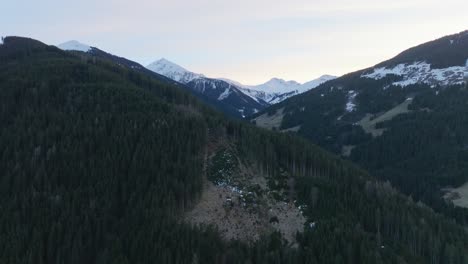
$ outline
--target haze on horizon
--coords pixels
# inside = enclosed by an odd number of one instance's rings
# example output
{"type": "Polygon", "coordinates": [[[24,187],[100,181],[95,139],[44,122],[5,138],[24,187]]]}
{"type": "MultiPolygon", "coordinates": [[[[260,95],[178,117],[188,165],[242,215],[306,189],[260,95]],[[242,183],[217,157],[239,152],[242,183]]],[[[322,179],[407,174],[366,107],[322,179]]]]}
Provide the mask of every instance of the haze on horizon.
{"type": "Polygon", "coordinates": [[[262,0],[217,1],[213,0],[180,0],[166,1],[137,0],[133,1],[115,0],[95,1],[91,0],[73,1],[46,0],[36,1],[16,0],[2,3],[2,14],[0,18],[0,36],[14,35],[31,37],[53,45],[74,39],[120,56],[134,60],[146,65],[157,59],[164,57],[190,70],[211,77],[224,77],[248,84],[262,83],[274,77],[305,82],[324,74],[340,75],[370,66],[389,58],[410,47],[447,35],[468,29],[466,14],[468,0],[435,1],[431,0],[397,0],[391,1],[351,0],[298,0],[294,1],[262,0]]]}

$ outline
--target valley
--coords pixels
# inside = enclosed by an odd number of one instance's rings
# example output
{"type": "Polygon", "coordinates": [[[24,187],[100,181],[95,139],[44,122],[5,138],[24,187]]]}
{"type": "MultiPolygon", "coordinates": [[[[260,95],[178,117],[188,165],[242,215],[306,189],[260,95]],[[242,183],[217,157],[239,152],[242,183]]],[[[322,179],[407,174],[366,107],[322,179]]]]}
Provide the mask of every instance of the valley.
{"type": "Polygon", "coordinates": [[[413,48],[382,64],[336,78],[322,78],[302,91],[303,84],[273,79],[268,83],[295,86],[292,90],[265,88],[258,90],[224,79],[212,79],[163,60],[148,68],[132,61],[77,42],[69,42],[59,48],[25,37],[6,37],[0,47],[0,120],[0,167],[5,173],[0,176],[0,233],[0,262],[11,263],[379,263],[447,263],[464,264],[468,258],[468,245],[466,200],[468,163],[468,96],[466,83],[459,77],[466,72],[468,34],[463,32],[413,48]],[[268,101],[267,93],[283,92],[284,100],[268,101]],[[462,186],[458,188],[440,190],[447,186],[462,186]],[[428,55],[426,45],[435,51],[428,55]]]}

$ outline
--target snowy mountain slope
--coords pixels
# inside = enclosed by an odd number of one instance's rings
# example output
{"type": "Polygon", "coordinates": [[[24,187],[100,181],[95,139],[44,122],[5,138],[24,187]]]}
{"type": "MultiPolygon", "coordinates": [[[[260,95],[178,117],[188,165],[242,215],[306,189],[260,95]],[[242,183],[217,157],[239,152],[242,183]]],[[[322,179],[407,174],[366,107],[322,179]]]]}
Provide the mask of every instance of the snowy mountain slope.
{"type": "Polygon", "coordinates": [[[274,78],[267,82],[263,84],[252,86],[242,86],[244,87],[243,91],[248,94],[261,99],[271,104],[275,104],[280,102],[290,97],[303,93],[316,87],[330,80],[336,79],[337,77],[329,75],[324,75],[307,83],[301,84],[295,81],[287,81],[278,78],[274,78]]]}
{"type": "Polygon", "coordinates": [[[184,88],[184,85],[171,79],[164,76],[151,71],[142,65],[134,61],[121,57],[112,54],[95,47],[85,44],[78,42],[80,41],[72,40],[56,46],[63,50],[73,52],[85,52],[90,56],[110,61],[115,63],[119,65],[136,71],[149,76],[159,81],[184,88]]]}
{"type": "Polygon", "coordinates": [[[285,93],[301,89],[301,84],[295,81],[286,81],[282,79],[278,78],[272,78],[272,79],[263,84],[248,87],[254,90],[256,90],[263,91],[267,93],[277,94],[280,93],[285,93]]]}
{"type": "Polygon", "coordinates": [[[417,46],[404,51],[392,58],[377,65],[370,69],[364,71],[360,78],[365,78],[377,80],[384,78],[389,75],[399,76],[401,80],[391,83],[394,85],[403,87],[414,84],[426,84],[432,87],[437,86],[446,86],[464,83],[468,75],[468,31],[464,31],[457,34],[446,36],[417,46]]]}
{"type": "Polygon", "coordinates": [[[325,82],[336,78],[335,76],[325,75],[322,76],[317,79],[301,84],[295,81],[288,81],[278,78],[273,78],[267,82],[259,85],[245,85],[233,80],[222,78],[218,78],[214,79],[205,77],[204,75],[191,72],[176,64],[163,58],[154,62],[147,66],[148,69],[179,82],[186,84],[194,80],[203,79],[202,83],[202,87],[207,87],[207,82],[211,82],[214,80],[222,81],[231,85],[251,98],[260,103],[275,104],[280,102],[290,97],[304,92],[314,88],[325,82]]]}
{"type": "Polygon", "coordinates": [[[433,98],[437,103],[444,104],[444,96],[438,96],[446,90],[455,90],[466,85],[468,78],[468,30],[460,33],[440,38],[406,50],[394,57],[371,67],[347,74],[323,84],[305,93],[272,106],[254,116],[254,118],[265,113],[273,113],[283,108],[287,110],[280,129],[286,129],[301,126],[299,133],[336,152],[340,153],[343,147],[354,145],[361,140],[365,141],[366,134],[357,127],[366,117],[371,118],[387,113],[410,98],[415,98],[414,102],[422,103],[420,97],[433,95],[437,98],[441,98],[440,102],[433,98]]]}
{"type": "Polygon", "coordinates": [[[206,102],[214,106],[224,112],[234,117],[243,118],[261,110],[270,105],[262,99],[243,92],[243,88],[230,81],[219,79],[208,78],[201,74],[193,73],[178,65],[166,59],[161,59],[152,63],[147,66],[148,69],[185,85],[192,91],[200,97],[206,102]]]}
{"type": "Polygon", "coordinates": [[[58,45],[57,47],[63,50],[76,51],[88,52],[89,51],[92,49],[91,46],[81,43],[75,40],[71,40],[71,41],[66,42],[58,45]]]}
{"type": "Polygon", "coordinates": [[[187,83],[195,79],[206,77],[201,74],[197,74],[189,71],[182,67],[164,58],[161,59],[156,61],[148,65],[147,68],[152,71],[165,76],[178,82],[183,83],[187,83]]]}
{"type": "MultiPolygon", "coordinates": [[[[278,103],[294,95],[298,94],[297,90],[290,91],[290,88],[284,88],[285,92],[270,92],[257,87],[259,86],[252,86],[244,85],[238,82],[232,80],[226,79],[220,79],[224,80],[232,85],[239,87],[239,90],[248,96],[257,101],[263,101],[271,105],[278,103]]],[[[278,87],[271,87],[271,90],[279,90],[282,88],[278,87]]]]}
{"type": "Polygon", "coordinates": [[[439,69],[432,68],[431,65],[426,62],[415,62],[411,64],[399,64],[393,67],[386,67],[374,68],[373,71],[361,75],[361,77],[379,80],[389,75],[394,75],[402,77],[402,80],[391,83],[394,85],[403,87],[414,84],[423,83],[430,85],[431,87],[438,86],[445,86],[464,83],[466,78],[468,75],[468,66],[455,66],[439,69]]]}
{"type": "Polygon", "coordinates": [[[337,78],[336,76],[328,75],[323,75],[318,78],[311,81],[305,83],[301,85],[301,90],[300,88],[299,93],[302,93],[314,88],[315,88],[322,84],[326,82],[337,78]]]}
{"type": "Polygon", "coordinates": [[[327,81],[332,80],[338,78],[335,76],[327,75],[323,75],[323,76],[305,83],[301,84],[297,82],[292,80],[290,81],[286,81],[282,79],[277,78],[273,78],[269,81],[263,84],[252,86],[244,86],[247,88],[260,91],[264,91],[268,93],[277,94],[287,93],[294,92],[297,94],[302,93],[314,88],[327,81]]]}
{"type": "Polygon", "coordinates": [[[269,105],[265,102],[252,98],[246,95],[235,87],[223,81],[219,80],[206,78],[201,74],[193,73],[165,59],[158,60],[147,67],[145,67],[135,62],[122,57],[119,57],[96,48],[76,41],[71,41],[58,45],[60,49],[73,52],[84,52],[92,56],[111,61],[117,64],[150,76],[162,82],[178,86],[189,91],[206,103],[233,117],[242,118],[255,113],[263,109],[269,105]]]}

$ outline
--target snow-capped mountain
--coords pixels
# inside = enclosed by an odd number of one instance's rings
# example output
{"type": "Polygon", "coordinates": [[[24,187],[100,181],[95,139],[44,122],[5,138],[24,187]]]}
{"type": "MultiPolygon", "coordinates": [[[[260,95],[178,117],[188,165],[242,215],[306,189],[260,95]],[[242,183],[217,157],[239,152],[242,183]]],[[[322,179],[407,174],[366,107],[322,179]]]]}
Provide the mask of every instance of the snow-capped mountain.
{"type": "Polygon", "coordinates": [[[286,81],[282,79],[278,78],[272,78],[272,79],[263,84],[258,85],[254,86],[249,86],[248,88],[255,90],[262,91],[269,93],[277,94],[280,93],[285,93],[293,91],[298,90],[301,88],[301,84],[295,81],[286,81]]]}
{"type": "Polygon", "coordinates": [[[286,81],[282,79],[277,78],[273,78],[269,81],[263,84],[251,86],[243,86],[243,90],[245,93],[268,102],[270,104],[275,104],[280,102],[288,98],[305,92],[317,87],[322,84],[330,80],[336,79],[337,77],[329,75],[324,75],[307,83],[301,84],[295,81],[286,81]]]}
{"type": "Polygon", "coordinates": [[[229,84],[249,97],[262,104],[266,103],[270,105],[278,103],[290,97],[307,91],[316,87],[325,82],[336,78],[335,76],[325,75],[322,76],[317,79],[301,84],[295,81],[288,81],[278,78],[273,78],[264,84],[256,85],[245,85],[233,80],[222,78],[213,79],[207,78],[204,75],[191,72],[176,64],[163,58],[147,66],[148,69],[179,82],[186,84],[196,80],[199,83],[203,83],[202,87],[207,87],[207,83],[211,82],[210,86],[213,86],[213,80],[221,81],[229,84]]]}
{"type": "Polygon", "coordinates": [[[212,105],[229,115],[241,118],[251,115],[269,106],[280,102],[292,96],[305,92],[315,87],[324,82],[336,78],[333,76],[325,75],[315,80],[302,84],[295,81],[287,81],[277,78],[273,78],[269,81],[263,84],[257,85],[244,85],[233,80],[217,78],[209,78],[201,74],[192,72],[164,58],[158,60],[145,67],[133,61],[108,53],[90,45],[85,44],[75,40],[71,40],[56,46],[65,51],[85,52],[91,56],[113,61],[120,65],[152,76],[160,81],[167,82],[186,88],[207,103],[212,105]]]}
{"type": "Polygon", "coordinates": [[[266,108],[269,104],[263,100],[245,93],[240,85],[236,85],[232,81],[228,81],[221,79],[208,78],[201,74],[194,73],[168,60],[163,58],[152,63],[147,66],[148,69],[156,73],[160,74],[185,85],[196,95],[206,102],[214,106],[224,112],[232,116],[243,118],[266,108]]]}
{"type": "Polygon", "coordinates": [[[75,41],[69,41],[57,46],[63,50],[77,52],[84,52],[90,56],[112,61],[117,64],[132,70],[148,75],[163,82],[178,86],[191,92],[206,103],[211,105],[225,113],[231,116],[241,118],[255,113],[270,105],[263,101],[245,94],[236,86],[221,80],[207,78],[201,74],[197,74],[189,71],[165,59],[159,60],[145,67],[135,62],[106,52],[94,47],[75,41]]]}
{"type": "Polygon", "coordinates": [[[75,40],[71,40],[71,41],[66,42],[58,45],[57,47],[63,50],[88,52],[89,51],[92,49],[91,46],[81,43],[75,40]]]}
{"type": "Polygon", "coordinates": [[[162,82],[169,83],[178,86],[182,86],[180,83],[173,80],[164,76],[149,70],[145,67],[138,63],[127,59],[122,57],[117,56],[92,46],[78,42],[80,41],[72,40],[61,44],[56,46],[59,48],[66,51],[75,52],[83,52],[93,57],[111,61],[117,64],[122,66],[139,72],[145,74],[149,75],[158,80],[162,82]]]}
{"type": "Polygon", "coordinates": [[[176,81],[184,84],[196,79],[206,77],[201,74],[197,74],[189,71],[182,67],[166,59],[162,58],[162,59],[156,61],[148,65],[147,68],[152,71],[165,76],[176,81]]]}

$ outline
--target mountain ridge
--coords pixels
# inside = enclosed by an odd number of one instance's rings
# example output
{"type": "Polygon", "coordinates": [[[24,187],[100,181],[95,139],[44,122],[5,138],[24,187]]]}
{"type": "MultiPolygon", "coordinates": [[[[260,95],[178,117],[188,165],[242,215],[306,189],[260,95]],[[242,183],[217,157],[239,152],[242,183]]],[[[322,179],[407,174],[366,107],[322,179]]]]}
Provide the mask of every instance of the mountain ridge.
{"type": "MultiPolygon", "coordinates": [[[[256,85],[245,85],[239,82],[225,78],[208,78],[213,80],[215,79],[224,81],[236,87],[241,91],[245,92],[246,95],[259,99],[271,104],[277,103],[293,95],[299,94],[316,87],[322,83],[336,78],[335,76],[327,75],[323,75],[318,78],[301,84],[292,80],[287,81],[283,79],[275,77],[272,78],[268,81],[262,84],[256,85]]],[[[148,65],[147,68],[172,79],[185,83],[202,78],[207,78],[201,74],[194,73],[166,59],[162,58],[148,65]]]]}
{"type": "Polygon", "coordinates": [[[160,80],[167,78],[167,81],[171,80],[192,91],[200,98],[207,103],[231,116],[241,119],[254,114],[262,110],[269,105],[278,103],[290,97],[314,88],[322,83],[335,78],[334,76],[324,75],[316,79],[303,84],[300,84],[294,81],[286,81],[279,78],[273,78],[269,81],[263,84],[254,86],[244,85],[238,82],[223,78],[209,78],[201,74],[195,73],[188,70],[183,67],[164,58],[162,58],[144,67],[137,63],[114,55],[75,40],[71,40],[56,46],[60,49],[73,52],[83,52],[92,54],[110,59],[128,67],[136,69],[143,72],[147,70],[159,75],[160,80]]]}

